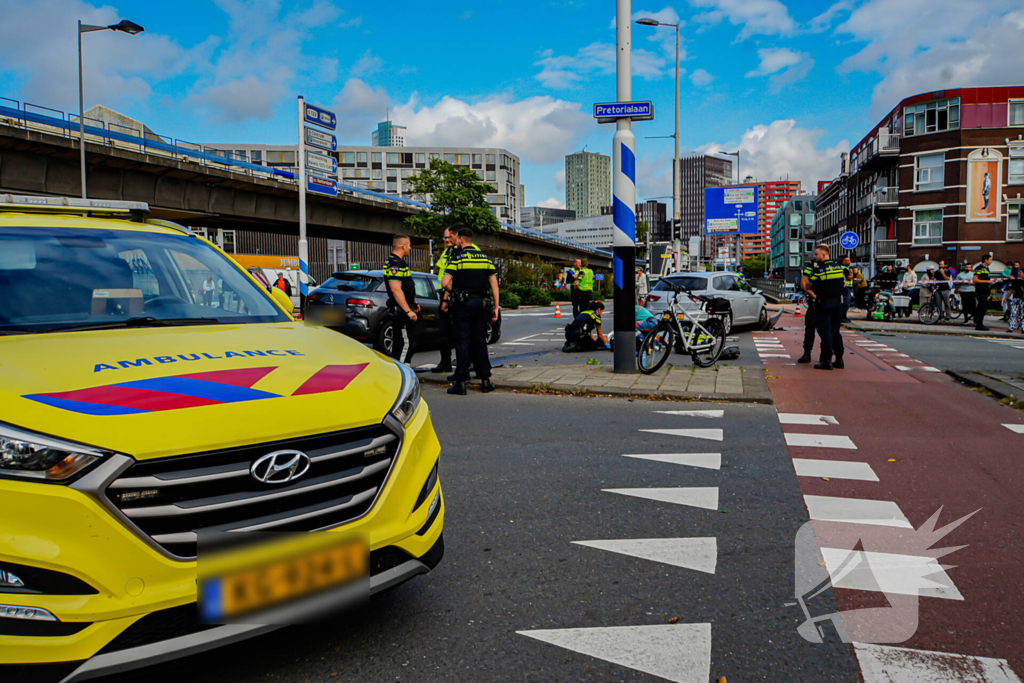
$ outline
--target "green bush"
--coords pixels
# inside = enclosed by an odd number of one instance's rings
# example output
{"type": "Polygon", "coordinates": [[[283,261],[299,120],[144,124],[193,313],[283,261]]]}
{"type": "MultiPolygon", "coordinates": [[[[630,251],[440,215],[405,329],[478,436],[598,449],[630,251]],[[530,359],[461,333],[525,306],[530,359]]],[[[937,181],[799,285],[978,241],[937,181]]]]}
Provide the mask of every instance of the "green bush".
{"type": "Polygon", "coordinates": [[[507,285],[507,289],[512,293],[517,295],[523,305],[548,306],[551,302],[551,296],[547,291],[543,290],[536,286],[511,283],[507,285]]]}
{"type": "Polygon", "coordinates": [[[516,293],[506,290],[500,290],[500,304],[502,308],[511,309],[518,309],[521,305],[521,299],[516,293]]]}
{"type": "Polygon", "coordinates": [[[567,302],[571,301],[571,292],[567,289],[560,290],[556,289],[553,289],[548,292],[550,296],[552,301],[563,302],[567,302]]]}

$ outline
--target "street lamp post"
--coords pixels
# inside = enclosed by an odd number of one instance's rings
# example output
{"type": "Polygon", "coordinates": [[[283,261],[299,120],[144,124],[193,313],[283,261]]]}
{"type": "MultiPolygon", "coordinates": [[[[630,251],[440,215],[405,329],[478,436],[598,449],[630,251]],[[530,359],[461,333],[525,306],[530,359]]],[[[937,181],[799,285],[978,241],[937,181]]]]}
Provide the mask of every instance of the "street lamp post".
{"type": "Polygon", "coordinates": [[[80,114],[79,121],[81,188],[82,199],[87,199],[85,144],[84,119],[84,97],[83,74],[82,41],[82,33],[109,30],[127,33],[131,35],[136,35],[144,31],[144,27],[127,20],[123,20],[116,24],[105,26],[99,26],[83,24],[81,20],[78,20],[78,59],[80,114]]]}
{"type": "Polygon", "coordinates": [[[635,22],[641,25],[654,27],[663,26],[675,27],[676,36],[675,83],[675,131],[673,136],[675,143],[673,173],[673,220],[671,224],[671,233],[674,249],[678,252],[681,248],[681,235],[676,237],[676,226],[679,225],[681,230],[680,218],[681,208],[681,180],[679,176],[680,150],[680,24],[667,23],[649,18],[641,18],[635,22]]]}

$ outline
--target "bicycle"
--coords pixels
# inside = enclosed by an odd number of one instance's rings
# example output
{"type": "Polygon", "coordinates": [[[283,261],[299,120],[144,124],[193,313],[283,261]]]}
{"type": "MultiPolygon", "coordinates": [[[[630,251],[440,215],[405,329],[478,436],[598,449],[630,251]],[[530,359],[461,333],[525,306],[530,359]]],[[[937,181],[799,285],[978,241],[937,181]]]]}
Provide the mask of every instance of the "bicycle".
{"type": "MultiPolygon", "coordinates": [[[[919,321],[926,325],[932,325],[939,321],[940,317],[939,308],[937,302],[939,296],[939,292],[934,292],[930,301],[922,305],[919,310],[919,321]]],[[[950,311],[948,311],[951,319],[959,318],[962,313],[962,304],[959,292],[954,290],[949,292],[950,311]]]]}
{"type": "Polygon", "coordinates": [[[645,335],[638,353],[638,367],[643,374],[654,374],[668,359],[677,343],[681,345],[682,352],[689,353],[695,365],[702,368],[714,365],[723,353],[726,337],[725,325],[718,315],[728,310],[728,302],[692,294],[663,280],[674,292],[669,301],[669,308],[662,315],[657,325],[645,335]],[[700,303],[700,310],[708,315],[703,324],[677,303],[679,293],[684,293],[692,300],[700,303]]]}

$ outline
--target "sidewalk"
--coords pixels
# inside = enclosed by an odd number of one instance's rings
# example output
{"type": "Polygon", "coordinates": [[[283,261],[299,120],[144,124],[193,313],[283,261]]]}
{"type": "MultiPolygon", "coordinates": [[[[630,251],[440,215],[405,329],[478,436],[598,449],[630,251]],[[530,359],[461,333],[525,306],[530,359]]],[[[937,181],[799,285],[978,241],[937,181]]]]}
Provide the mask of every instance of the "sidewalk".
{"type": "MultiPolygon", "coordinates": [[[[499,388],[623,395],[650,398],[717,400],[769,404],[773,402],[762,368],[721,364],[717,367],[702,369],[685,362],[681,365],[668,364],[653,375],[631,374],[614,374],[611,365],[571,365],[520,367],[498,367],[493,370],[492,380],[499,388]]],[[[448,384],[443,375],[420,374],[421,381],[440,384],[448,384]]]]}
{"type": "Polygon", "coordinates": [[[896,322],[888,322],[869,320],[864,320],[859,311],[851,311],[856,317],[851,318],[850,322],[844,324],[848,329],[866,331],[902,332],[924,334],[995,337],[1006,338],[1014,337],[1021,338],[1020,333],[1014,334],[1009,333],[1007,323],[1003,322],[999,316],[988,315],[985,319],[985,326],[991,329],[987,331],[979,331],[972,325],[963,325],[962,320],[951,323],[938,323],[931,325],[925,325],[919,322],[915,315],[910,318],[904,318],[896,322]]]}
{"type": "Polygon", "coordinates": [[[1012,398],[1018,400],[1024,396],[1024,377],[1018,373],[1006,372],[989,372],[954,370],[946,370],[947,374],[968,385],[985,389],[1000,400],[1012,398]]]}

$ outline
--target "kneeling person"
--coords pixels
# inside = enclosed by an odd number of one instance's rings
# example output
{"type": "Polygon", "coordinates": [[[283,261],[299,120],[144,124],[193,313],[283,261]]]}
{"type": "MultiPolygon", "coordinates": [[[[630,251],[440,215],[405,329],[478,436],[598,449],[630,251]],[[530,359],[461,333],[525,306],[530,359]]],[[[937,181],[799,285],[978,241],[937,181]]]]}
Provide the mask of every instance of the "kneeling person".
{"type": "Polygon", "coordinates": [[[564,352],[583,351],[589,351],[601,348],[608,348],[608,342],[602,332],[601,326],[602,322],[601,317],[605,307],[603,303],[598,301],[589,310],[585,310],[565,327],[566,344],[562,347],[564,352]]]}

